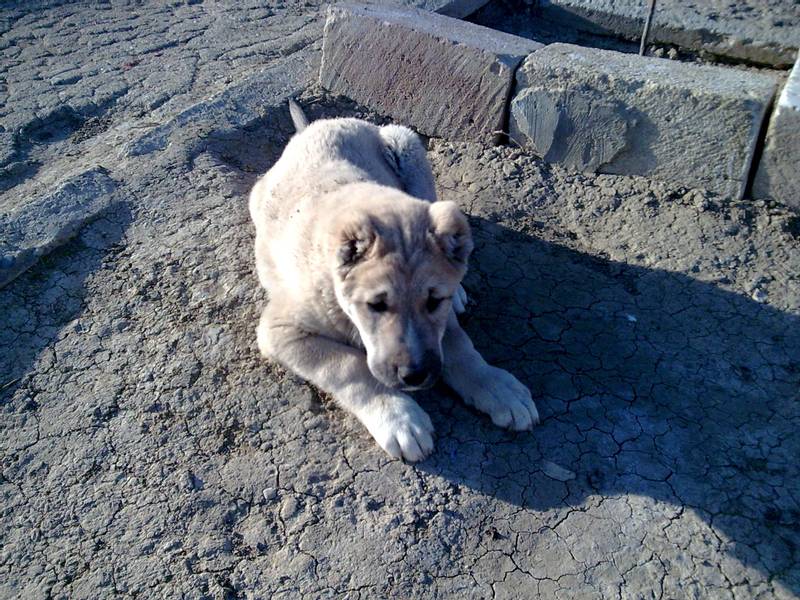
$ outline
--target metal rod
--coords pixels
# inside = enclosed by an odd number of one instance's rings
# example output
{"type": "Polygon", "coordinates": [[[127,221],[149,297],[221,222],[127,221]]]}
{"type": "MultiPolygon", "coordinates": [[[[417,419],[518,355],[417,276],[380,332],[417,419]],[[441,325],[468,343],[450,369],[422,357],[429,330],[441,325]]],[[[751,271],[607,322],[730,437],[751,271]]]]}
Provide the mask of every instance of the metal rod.
{"type": "Polygon", "coordinates": [[[639,55],[644,57],[647,38],[648,38],[655,9],[656,4],[656,0],[650,0],[649,11],[645,23],[644,28],[641,39],[639,55]]]}

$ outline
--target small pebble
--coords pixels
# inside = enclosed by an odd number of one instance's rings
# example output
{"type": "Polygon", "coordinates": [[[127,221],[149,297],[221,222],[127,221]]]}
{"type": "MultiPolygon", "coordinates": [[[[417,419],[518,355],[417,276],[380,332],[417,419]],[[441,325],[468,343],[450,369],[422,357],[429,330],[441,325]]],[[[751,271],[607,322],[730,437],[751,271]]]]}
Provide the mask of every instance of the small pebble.
{"type": "Polygon", "coordinates": [[[576,477],[575,473],[555,463],[546,460],[541,463],[543,473],[552,479],[564,482],[574,479],[576,477]]]}

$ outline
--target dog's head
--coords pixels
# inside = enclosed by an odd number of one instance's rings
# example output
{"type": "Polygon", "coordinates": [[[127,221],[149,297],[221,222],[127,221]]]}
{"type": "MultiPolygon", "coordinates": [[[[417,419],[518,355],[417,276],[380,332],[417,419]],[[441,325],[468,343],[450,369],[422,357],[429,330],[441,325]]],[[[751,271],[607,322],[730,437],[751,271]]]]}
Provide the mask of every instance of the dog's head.
{"type": "Polygon", "coordinates": [[[453,202],[430,203],[417,200],[395,190],[370,185],[370,195],[378,195],[352,205],[333,222],[330,249],[335,290],[338,303],[356,327],[366,350],[369,369],[377,380],[390,387],[409,390],[430,387],[440,375],[442,367],[442,339],[451,308],[452,298],[466,271],[468,258],[473,246],[468,221],[453,202]]]}

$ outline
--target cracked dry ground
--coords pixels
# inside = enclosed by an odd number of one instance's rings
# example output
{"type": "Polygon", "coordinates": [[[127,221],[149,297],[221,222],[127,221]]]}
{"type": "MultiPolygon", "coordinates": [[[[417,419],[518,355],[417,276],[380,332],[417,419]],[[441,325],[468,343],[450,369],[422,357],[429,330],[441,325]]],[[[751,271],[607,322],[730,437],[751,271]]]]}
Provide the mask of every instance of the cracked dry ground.
{"type": "MultiPolygon", "coordinates": [[[[246,193],[257,175],[276,159],[291,130],[284,108],[247,130],[207,139],[196,154],[178,144],[110,171],[120,182],[112,209],[0,292],[5,327],[0,332],[2,478],[0,482],[0,598],[322,598],[793,598],[800,592],[799,404],[798,218],[776,207],[736,203],[635,178],[573,175],[506,148],[484,149],[432,140],[429,148],[443,198],[454,199],[470,214],[477,245],[466,287],[473,301],[463,321],[481,351],[530,385],[544,420],[533,432],[515,434],[499,430],[441,388],[419,397],[437,427],[436,453],[418,466],[389,459],[358,424],[303,382],[258,358],[253,331],[265,298],[253,274],[246,193]]],[[[338,106],[307,98],[312,115],[336,111],[338,106]]]]}
{"type": "Polygon", "coordinates": [[[206,0],[202,2],[165,2],[158,0],[119,0],[99,2],[73,2],[62,0],[27,0],[23,2],[0,2],[0,192],[42,172],[56,150],[79,159],[83,148],[77,144],[116,128],[140,129],[160,123],[174,113],[285,56],[317,43],[321,36],[324,19],[320,18],[319,2],[271,0],[206,0]]]}

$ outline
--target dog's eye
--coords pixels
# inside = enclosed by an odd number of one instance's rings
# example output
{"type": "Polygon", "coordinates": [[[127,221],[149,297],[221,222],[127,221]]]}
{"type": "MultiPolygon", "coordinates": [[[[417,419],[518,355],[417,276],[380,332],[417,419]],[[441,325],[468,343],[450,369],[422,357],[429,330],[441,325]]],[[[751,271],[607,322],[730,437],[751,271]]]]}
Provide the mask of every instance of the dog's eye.
{"type": "Polygon", "coordinates": [[[438,308],[444,299],[445,298],[437,298],[430,295],[426,303],[426,309],[431,313],[435,312],[438,308]]]}
{"type": "Polygon", "coordinates": [[[367,304],[370,310],[371,311],[377,313],[382,313],[386,311],[388,307],[385,301],[378,301],[374,302],[368,302],[367,304]]]}

